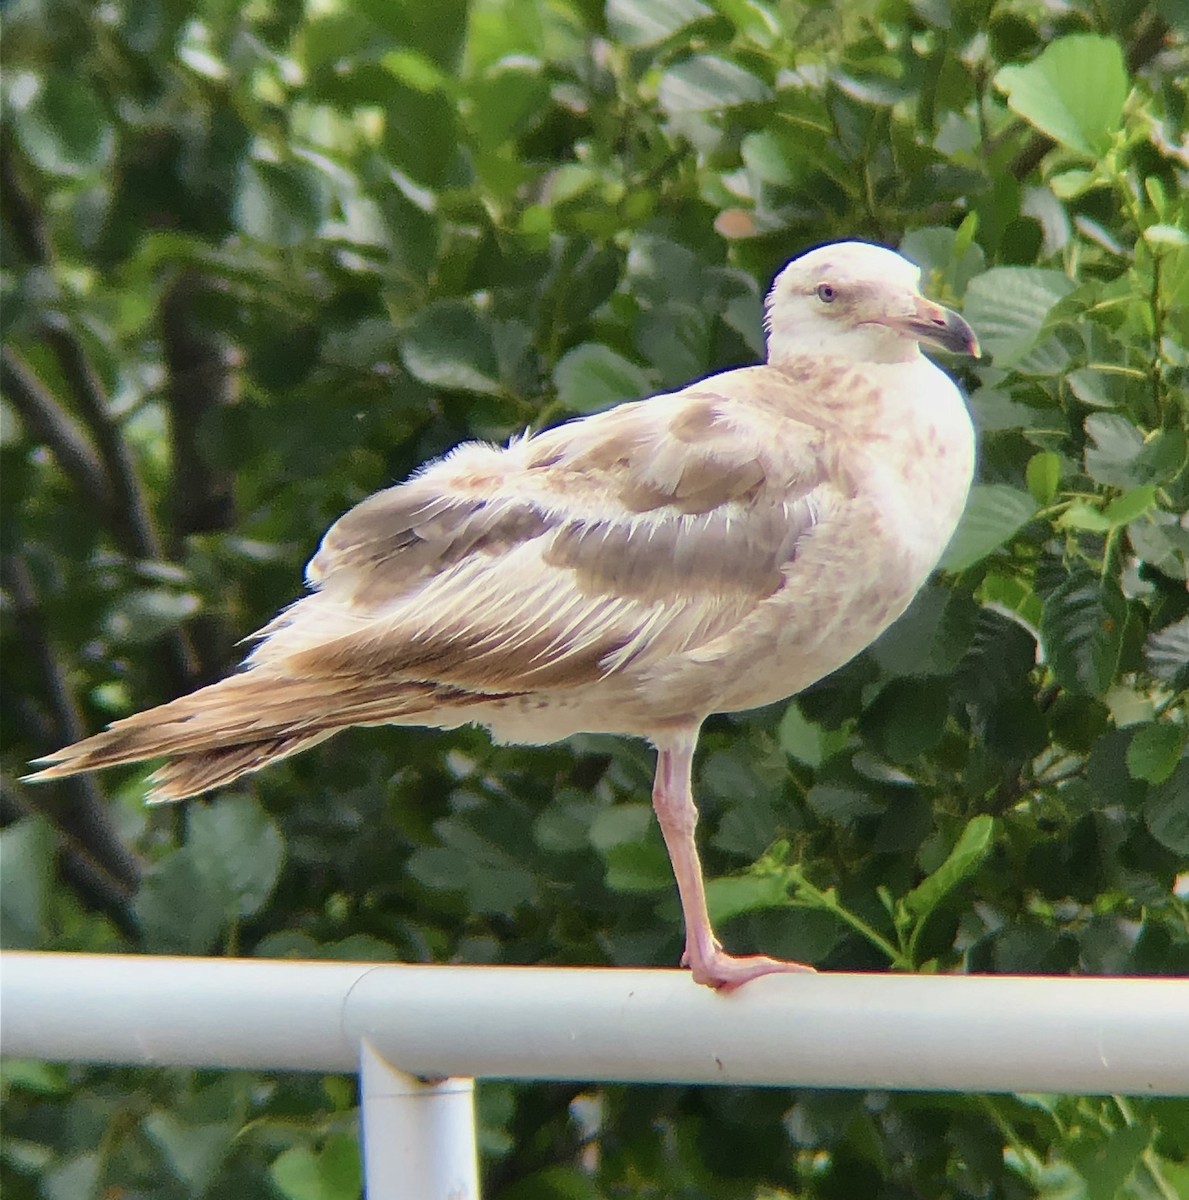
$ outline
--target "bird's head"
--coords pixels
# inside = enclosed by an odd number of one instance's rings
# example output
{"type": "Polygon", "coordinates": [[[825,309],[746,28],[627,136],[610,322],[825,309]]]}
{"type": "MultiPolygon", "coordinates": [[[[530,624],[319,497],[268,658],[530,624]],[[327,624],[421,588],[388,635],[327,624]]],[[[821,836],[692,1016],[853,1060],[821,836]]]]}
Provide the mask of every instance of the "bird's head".
{"type": "Polygon", "coordinates": [[[901,255],[883,247],[854,241],[822,245],[791,261],[776,277],[765,304],[769,362],[778,363],[807,354],[840,356],[856,362],[901,362],[917,357],[922,345],[977,357],[980,353],[976,334],[959,314],[924,298],[919,291],[920,270],[901,255]]]}

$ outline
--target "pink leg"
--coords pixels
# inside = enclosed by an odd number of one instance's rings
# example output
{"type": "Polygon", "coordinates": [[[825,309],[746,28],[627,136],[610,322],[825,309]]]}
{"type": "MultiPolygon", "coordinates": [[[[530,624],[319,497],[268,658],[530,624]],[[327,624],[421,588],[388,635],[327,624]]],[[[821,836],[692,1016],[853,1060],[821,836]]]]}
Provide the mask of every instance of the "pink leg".
{"type": "Polygon", "coordinates": [[[674,740],[668,747],[658,747],[658,758],[653,791],[653,802],[677,881],[686,931],[686,946],[681,962],[690,967],[695,982],[726,991],[763,975],[776,972],[813,972],[812,966],[760,956],[733,956],[723,951],[713,932],[707,910],[702,872],[694,836],[697,814],[692,795],[691,768],[697,731],[674,740]]]}

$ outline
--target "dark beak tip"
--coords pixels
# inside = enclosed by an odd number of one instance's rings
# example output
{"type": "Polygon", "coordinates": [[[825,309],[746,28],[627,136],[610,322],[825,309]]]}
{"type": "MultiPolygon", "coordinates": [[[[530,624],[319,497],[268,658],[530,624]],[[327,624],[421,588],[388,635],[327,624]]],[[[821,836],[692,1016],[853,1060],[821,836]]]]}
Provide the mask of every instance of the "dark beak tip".
{"type": "Polygon", "coordinates": [[[963,317],[951,310],[947,310],[943,339],[941,344],[950,351],[978,359],[982,357],[981,347],[975,331],[963,317]]]}

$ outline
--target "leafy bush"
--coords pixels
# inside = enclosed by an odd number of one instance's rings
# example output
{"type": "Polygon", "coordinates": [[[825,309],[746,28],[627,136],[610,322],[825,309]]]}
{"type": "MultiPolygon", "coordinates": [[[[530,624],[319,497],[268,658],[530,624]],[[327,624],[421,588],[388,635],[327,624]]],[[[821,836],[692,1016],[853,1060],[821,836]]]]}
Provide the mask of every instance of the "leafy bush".
{"type": "MultiPolygon", "coordinates": [[[[729,941],[847,969],[1184,975],[1189,969],[1187,378],[1189,374],[1185,6],[982,0],[785,0],[368,0],[310,5],[17,0],[6,9],[3,97],[3,465],[5,944],[33,948],[520,963],[675,963],[680,933],[667,863],[646,806],[651,757],[643,746],[595,737],[537,751],[493,746],[479,733],[353,732],[207,803],[146,812],[141,770],[34,792],[13,781],[28,759],[227,670],[239,638],[288,602],[319,534],[348,505],[466,437],[496,439],[759,356],[761,294],[776,266],[809,243],[847,236],[891,242],[922,265],[931,294],[966,311],[989,356],[962,372],[981,437],[980,479],[941,572],[900,622],[860,658],[786,706],[711,721],[696,772],[713,906],[729,941]]],[[[1175,1101],[483,1084],[480,1097],[488,1194],[493,1197],[1168,1197],[1189,1194],[1189,1116],[1175,1101]]],[[[360,1189],[351,1080],[5,1064],[4,1194],[58,1200],[89,1195],[347,1197],[360,1189]]]]}

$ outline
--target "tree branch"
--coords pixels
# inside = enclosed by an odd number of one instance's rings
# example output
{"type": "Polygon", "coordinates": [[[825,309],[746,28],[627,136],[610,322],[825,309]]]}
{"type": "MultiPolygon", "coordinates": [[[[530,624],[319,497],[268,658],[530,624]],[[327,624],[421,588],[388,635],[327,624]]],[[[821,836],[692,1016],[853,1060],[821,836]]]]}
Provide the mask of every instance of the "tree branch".
{"type": "Polygon", "coordinates": [[[10,136],[6,130],[0,138],[0,187],[3,191],[6,217],[21,251],[30,262],[37,264],[49,263],[51,255],[49,239],[42,217],[22,185],[15,161],[10,136]]]}
{"type": "MultiPolygon", "coordinates": [[[[201,441],[214,413],[234,400],[233,382],[225,346],[202,325],[198,312],[203,298],[215,285],[196,272],[183,271],[166,287],[160,302],[160,325],[168,375],[167,394],[173,475],[171,544],[175,555],[180,555],[186,535],[226,530],[233,526],[235,515],[231,473],[212,464],[201,441]]],[[[189,625],[201,678],[206,678],[225,666],[230,644],[222,622],[202,614],[189,625]]]]}
{"type": "MultiPolygon", "coordinates": [[[[41,678],[43,692],[49,702],[50,727],[37,739],[47,752],[82,738],[86,731],[71,690],[46,635],[40,605],[27,564],[18,553],[0,560],[0,573],[11,601],[11,620],[41,678]]],[[[59,792],[59,799],[37,804],[63,833],[82,845],[103,870],[128,891],[136,889],[142,871],[139,859],[125,846],[106,813],[99,788],[91,776],[77,776],[64,781],[66,796],[59,792]]]]}
{"type": "MultiPolygon", "coordinates": [[[[165,558],[132,454],[119,423],[113,415],[102,381],[91,363],[79,338],[59,313],[43,315],[41,334],[57,361],[58,367],[106,476],[109,501],[105,507],[106,527],[122,551],[130,558],[159,561],[165,558]]],[[[17,241],[33,265],[47,267],[53,266],[53,251],[45,223],[20,176],[10,142],[7,138],[0,141],[0,181],[4,185],[6,212],[17,241]]],[[[167,640],[170,691],[183,692],[198,676],[195,655],[184,630],[178,629],[167,640]]]]}
{"type": "Polygon", "coordinates": [[[148,507],[130,451],[117,422],[113,419],[103,385],[74,333],[63,324],[47,322],[44,329],[44,337],[57,359],[61,372],[96,445],[111,483],[114,500],[112,534],[131,557],[157,561],[163,559],[163,552],[150,517],[148,507]]]}
{"type": "Polygon", "coordinates": [[[0,354],[0,388],[13,404],[32,436],[49,447],[61,469],[90,503],[106,513],[112,508],[111,489],[102,463],[89,438],[25,362],[15,351],[5,348],[0,354]]]}
{"type": "Polygon", "coordinates": [[[195,309],[212,285],[196,272],[187,271],[179,275],[166,290],[160,304],[160,318],[168,377],[167,389],[174,474],[173,514],[177,538],[195,533],[227,530],[234,524],[234,512],[230,472],[213,469],[199,442],[208,417],[235,398],[223,344],[201,327],[195,309]]]}
{"type": "MultiPolygon", "coordinates": [[[[51,314],[42,319],[42,334],[54,355],[84,423],[88,429],[106,473],[114,504],[111,508],[113,535],[129,556],[153,560],[161,559],[161,552],[133,460],[117,423],[113,419],[103,386],[78,339],[61,315],[51,314]]],[[[53,252],[45,223],[22,180],[9,139],[0,142],[0,180],[4,187],[6,211],[14,236],[31,264],[41,267],[53,266],[53,252]]]]}

